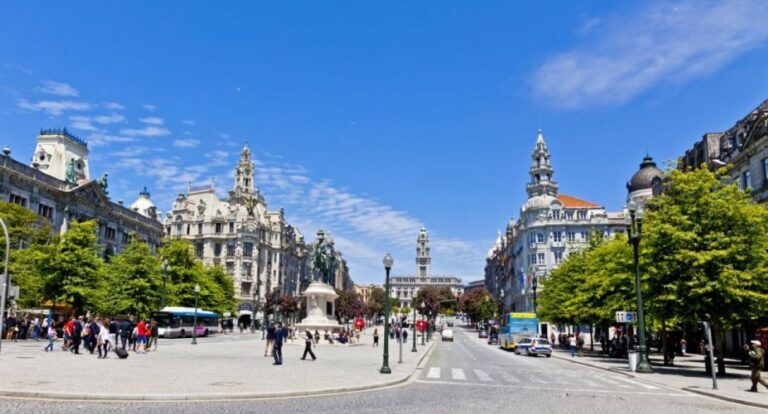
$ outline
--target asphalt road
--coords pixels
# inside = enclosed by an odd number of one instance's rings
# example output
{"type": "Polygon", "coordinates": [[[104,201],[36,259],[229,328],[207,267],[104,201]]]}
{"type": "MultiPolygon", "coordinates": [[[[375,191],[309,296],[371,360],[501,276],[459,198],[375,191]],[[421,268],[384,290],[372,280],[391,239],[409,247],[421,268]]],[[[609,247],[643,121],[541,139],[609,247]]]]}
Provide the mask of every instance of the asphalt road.
{"type": "MultiPolygon", "coordinates": [[[[455,342],[439,343],[423,370],[415,380],[405,385],[377,391],[309,398],[216,402],[70,402],[0,399],[0,413],[236,413],[426,413],[500,413],[521,412],[544,413],[707,413],[756,413],[762,410],[715,400],[571,363],[554,358],[517,356],[486,344],[473,333],[457,328],[455,342]]],[[[396,363],[396,347],[392,361],[396,363]]],[[[98,376],[109,373],[91,373],[98,376]]]]}

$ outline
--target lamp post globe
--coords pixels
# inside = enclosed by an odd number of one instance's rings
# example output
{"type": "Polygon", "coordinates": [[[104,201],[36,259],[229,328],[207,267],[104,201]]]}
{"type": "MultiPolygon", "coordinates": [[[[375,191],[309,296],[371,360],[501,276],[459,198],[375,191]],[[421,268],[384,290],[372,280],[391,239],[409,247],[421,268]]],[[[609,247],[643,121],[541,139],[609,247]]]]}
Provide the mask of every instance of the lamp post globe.
{"type": "Polygon", "coordinates": [[[390,271],[394,263],[392,256],[388,252],[383,259],[383,265],[386,271],[385,288],[385,303],[384,305],[385,317],[383,356],[383,363],[379,373],[384,374],[391,374],[391,369],[389,366],[389,355],[388,351],[389,339],[389,326],[391,302],[390,297],[390,271]]]}
{"type": "Polygon", "coordinates": [[[195,294],[194,320],[193,327],[193,335],[192,344],[195,345],[197,344],[197,321],[198,297],[201,289],[199,284],[195,284],[194,288],[195,294]]]}

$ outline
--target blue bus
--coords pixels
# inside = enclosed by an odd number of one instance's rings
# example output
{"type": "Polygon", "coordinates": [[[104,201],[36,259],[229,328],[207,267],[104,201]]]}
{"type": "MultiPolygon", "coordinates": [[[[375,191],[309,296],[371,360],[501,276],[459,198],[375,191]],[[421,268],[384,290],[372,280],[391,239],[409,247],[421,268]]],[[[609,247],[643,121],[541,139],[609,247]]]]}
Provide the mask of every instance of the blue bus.
{"type": "Polygon", "coordinates": [[[500,318],[501,326],[499,333],[498,343],[500,348],[510,350],[514,350],[517,346],[518,342],[523,338],[537,336],[538,320],[535,313],[509,313],[500,318]]]}
{"type": "MultiPolygon", "coordinates": [[[[195,316],[195,309],[184,307],[165,307],[160,311],[152,312],[150,317],[156,321],[158,328],[158,336],[166,338],[178,338],[191,337],[192,335],[195,316]]],[[[219,332],[219,315],[213,312],[197,309],[197,318],[196,335],[202,337],[219,332]]]]}

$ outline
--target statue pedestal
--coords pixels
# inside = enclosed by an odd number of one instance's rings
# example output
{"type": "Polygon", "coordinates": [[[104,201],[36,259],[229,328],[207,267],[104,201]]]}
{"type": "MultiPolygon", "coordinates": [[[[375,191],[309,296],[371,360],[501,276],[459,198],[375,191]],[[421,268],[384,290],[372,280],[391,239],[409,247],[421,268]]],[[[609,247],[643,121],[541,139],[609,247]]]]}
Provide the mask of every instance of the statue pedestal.
{"type": "Polygon", "coordinates": [[[302,332],[309,330],[313,334],[317,330],[321,336],[321,342],[325,330],[329,333],[342,328],[337,322],[335,316],[335,300],[338,296],[333,287],[325,283],[319,282],[313,282],[302,294],[307,300],[307,317],[300,322],[297,326],[298,330],[302,332]]]}

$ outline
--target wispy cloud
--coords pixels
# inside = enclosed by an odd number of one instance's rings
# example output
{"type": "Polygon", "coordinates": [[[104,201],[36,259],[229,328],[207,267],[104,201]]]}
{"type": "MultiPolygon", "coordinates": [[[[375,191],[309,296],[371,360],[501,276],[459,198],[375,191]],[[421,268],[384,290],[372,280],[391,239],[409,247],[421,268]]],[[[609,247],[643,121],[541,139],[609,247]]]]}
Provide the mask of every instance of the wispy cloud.
{"type": "Polygon", "coordinates": [[[674,2],[658,0],[652,3],[645,3],[632,10],[622,10],[603,20],[599,26],[586,24],[592,37],[587,39],[586,43],[571,50],[554,55],[543,63],[534,73],[534,94],[542,101],[557,106],[573,108],[626,102],[647,90],[665,82],[683,82],[720,69],[745,52],[763,45],[768,37],[768,25],[755,23],[756,16],[768,16],[768,2],[760,0],[702,1],[687,0],[674,2]]]}
{"type": "Polygon", "coordinates": [[[166,136],[171,134],[171,131],[165,127],[149,125],[142,128],[128,128],[120,130],[120,134],[131,137],[153,137],[166,136]]]}
{"type": "Polygon", "coordinates": [[[154,125],[163,125],[164,123],[164,119],[159,117],[153,116],[154,117],[150,117],[140,118],[139,121],[143,123],[154,125]]]}
{"type": "Polygon", "coordinates": [[[93,126],[92,118],[87,116],[70,116],[69,119],[71,123],[71,128],[88,131],[97,131],[98,129],[94,124],[93,126]]]}
{"type": "Polygon", "coordinates": [[[93,117],[94,122],[102,124],[108,124],[124,122],[125,118],[122,114],[112,113],[107,115],[101,115],[93,117]]]}
{"type": "Polygon", "coordinates": [[[112,143],[120,143],[135,142],[137,139],[133,137],[118,135],[109,134],[108,132],[104,131],[99,131],[89,135],[87,138],[89,145],[93,147],[98,146],[103,146],[112,143]]]}
{"type": "Polygon", "coordinates": [[[181,121],[182,124],[190,126],[194,126],[195,124],[196,123],[192,120],[185,120],[181,121]]]}
{"type": "Polygon", "coordinates": [[[20,109],[38,112],[41,111],[53,116],[58,116],[67,111],[86,111],[91,109],[92,105],[86,102],[72,101],[64,100],[66,101],[52,101],[46,100],[34,102],[31,102],[25,99],[21,99],[17,101],[17,105],[20,109]]]}
{"type": "Polygon", "coordinates": [[[180,139],[174,140],[173,144],[175,147],[184,148],[193,148],[199,146],[200,142],[198,139],[190,138],[192,139],[180,139]]]}
{"type": "Polygon", "coordinates": [[[152,104],[146,104],[146,103],[141,106],[146,110],[152,112],[156,110],[156,106],[152,104]]]}
{"type": "Polygon", "coordinates": [[[107,102],[102,104],[102,108],[103,107],[107,109],[118,110],[123,110],[127,108],[123,105],[119,103],[115,102],[107,102]]]}
{"type": "Polygon", "coordinates": [[[66,97],[74,97],[78,96],[78,92],[75,88],[70,85],[66,83],[53,81],[44,81],[41,85],[35,88],[35,91],[42,93],[66,97]]]}

